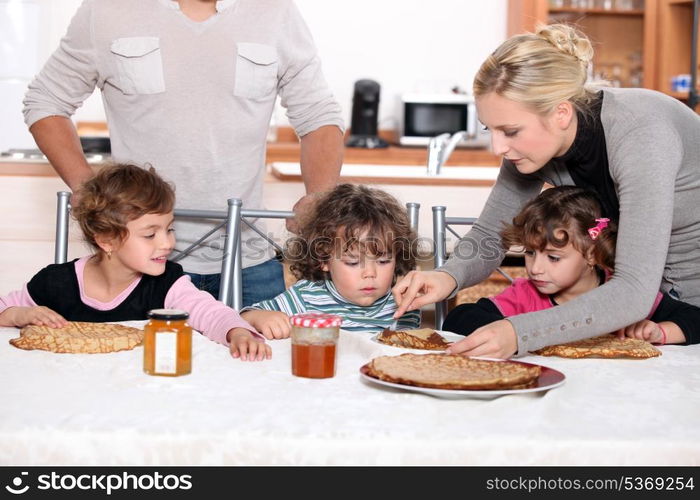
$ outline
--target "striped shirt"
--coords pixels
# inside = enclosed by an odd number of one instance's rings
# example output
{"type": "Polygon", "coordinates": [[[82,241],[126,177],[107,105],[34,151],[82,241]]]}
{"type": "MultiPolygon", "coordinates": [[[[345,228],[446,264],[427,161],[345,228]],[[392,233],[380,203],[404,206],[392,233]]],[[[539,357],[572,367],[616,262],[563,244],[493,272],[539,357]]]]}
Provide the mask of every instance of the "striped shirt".
{"type": "MultiPolygon", "coordinates": [[[[241,313],[250,310],[259,310],[280,311],[290,316],[300,313],[309,312],[320,312],[339,315],[343,318],[342,329],[349,331],[363,331],[376,332],[393,326],[395,321],[393,315],[398,308],[390,291],[382,297],[369,306],[362,306],[349,302],[341,296],[330,280],[316,281],[301,280],[284,292],[270,300],[262,301],[242,309],[241,313]]],[[[397,320],[396,329],[411,329],[418,328],[420,324],[420,309],[407,312],[397,320]]]]}

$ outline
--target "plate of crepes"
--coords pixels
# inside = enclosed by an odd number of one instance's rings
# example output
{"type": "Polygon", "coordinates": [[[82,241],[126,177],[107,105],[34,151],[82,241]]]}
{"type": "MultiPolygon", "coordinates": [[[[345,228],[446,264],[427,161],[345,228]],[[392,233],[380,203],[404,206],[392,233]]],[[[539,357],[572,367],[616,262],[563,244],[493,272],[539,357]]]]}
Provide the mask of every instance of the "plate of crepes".
{"type": "Polygon", "coordinates": [[[414,349],[436,351],[443,351],[452,343],[466,338],[453,332],[439,331],[429,328],[405,330],[396,330],[386,329],[380,333],[372,337],[372,340],[381,344],[408,349],[414,349]]]}
{"type": "Polygon", "coordinates": [[[563,373],[545,366],[517,361],[480,358],[471,358],[458,355],[451,355],[434,353],[424,354],[405,353],[397,356],[378,356],[360,368],[361,377],[372,383],[448,399],[461,399],[466,398],[489,399],[504,395],[539,392],[555,388],[563,384],[566,378],[563,373]]]}
{"type": "Polygon", "coordinates": [[[114,352],[132,349],[141,344],[143,340],[143,330],[123,325],[110,323],[74,322],[68,322],[65,326],[58,328],[36,325],[30,325],[20,329],[20,337],[8,341],[15,347],[26,350],[43,350],[58,353],[82,353],[89,354],[114,352]]]}

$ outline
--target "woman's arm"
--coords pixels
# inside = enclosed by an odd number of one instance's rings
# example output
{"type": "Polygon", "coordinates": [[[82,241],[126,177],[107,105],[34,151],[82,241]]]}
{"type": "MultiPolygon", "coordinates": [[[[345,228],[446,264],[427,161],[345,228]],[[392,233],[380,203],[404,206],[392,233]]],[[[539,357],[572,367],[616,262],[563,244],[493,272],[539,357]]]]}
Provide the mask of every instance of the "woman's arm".
{"type": "MultiPolygon", "coordinates": [[[[674,194],[676,177],[681,164],[683,146],[673,128],[671,119],[651,121],[652,111],[643,116],[622,108],[617,108],[618,113],[610,123],[606,136],[611,176],[616,186],[620,209],[614,277],[603,285],[554,309],[516,316],[509,318],[517,338],[517,351],[519,355],[552,344],[573,341],[619,330],[646,317],[659,290],[668,251],[674,211],[674,194]]],[[[500,328],[501,337],[505,339],[504,329],[500,328]]]]}

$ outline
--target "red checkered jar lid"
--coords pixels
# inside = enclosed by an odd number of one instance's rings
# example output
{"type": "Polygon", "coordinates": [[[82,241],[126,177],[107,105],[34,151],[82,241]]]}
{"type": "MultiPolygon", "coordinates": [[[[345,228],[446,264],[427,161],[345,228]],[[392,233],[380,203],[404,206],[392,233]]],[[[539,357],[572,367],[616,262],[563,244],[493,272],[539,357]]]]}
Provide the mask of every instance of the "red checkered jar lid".
{"type": "Polygon", "coordinates": [[[321,313],[302,313],[294,315],[290,319],[290,323],[294,326],[312,328],[322,328],[339,327],[342,322],[342,318],[337,315],[321,313]]]}

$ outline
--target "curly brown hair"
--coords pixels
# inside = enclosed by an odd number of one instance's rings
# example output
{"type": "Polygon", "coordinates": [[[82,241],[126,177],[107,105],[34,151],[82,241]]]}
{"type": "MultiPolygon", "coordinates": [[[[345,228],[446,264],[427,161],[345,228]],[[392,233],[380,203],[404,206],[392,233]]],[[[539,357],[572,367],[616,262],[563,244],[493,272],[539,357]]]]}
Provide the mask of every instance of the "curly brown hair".
{"type": "Polygon", "coordinates": [[[391,195],[381,190],[353,184],[341,184],[317,200],[302,220],[299,234],[286,242],[285,257],[290,263],[290,269],[297,279],[316,281],[329,279],[329,272],[323,271],[322,266],[330,260],[336,252],[360,247],[362,253],[374,255],[391,255],[396,261],[394,277],[404,275],[415,268],[418,243],[416,233],[412,228],[405,208],[391,195]]]}
{"type": "Polygon", "coordinates": [[[561,249],[570,242],[574,248],[585,256],[591,254],[596,265],[603,269],[610,271],[614,270],[615,246],[617,231],[616,223],[611,221],[595,240],[589,235],[588,229],[596,226],[596,219],[603,217],[601,204],[593,192],[574,186],[562,186],[548,189],[526,204],[521,211],[501,233],[503,247],[508,250],[512,245],[542,251],[548,244],[561,249]]]}
{"type": "Polygon", "coordinates": [[[87,242],[98,251],[98,256],[101,251],[96,241],[97,236],[116,239],[122,243],[128,236],[127,223],[149,213],[158,214],[170,213],[174,208],[175,200],[174,188],[157,174],[153,168],[146,169],[130,164],[106,164],[100,168],[96,175],[83,183],[77,192],[78,201],[72,208],[72,214],[79,224],[87,242]]]}

